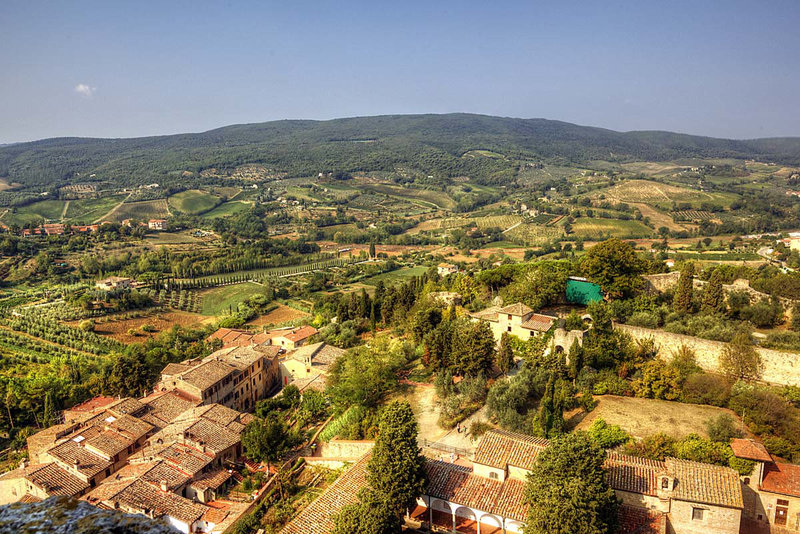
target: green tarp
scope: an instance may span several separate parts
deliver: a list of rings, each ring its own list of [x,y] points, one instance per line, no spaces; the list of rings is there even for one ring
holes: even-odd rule
[[[568,279],[566,287],[566,300],[570,303],[583,305],[587,305],[591,302],[602,300],[602,292],[600,286],[591,282],[572,279]]]

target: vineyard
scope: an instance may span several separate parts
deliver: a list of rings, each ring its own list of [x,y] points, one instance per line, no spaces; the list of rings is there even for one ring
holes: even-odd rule
[[[307,264],[282,267],[273,267],[220,275],[170,280],[165,283],[174,289],[185,289],[208,288],[251,281],[264,283],[272,278],[292,276],[335,267],[340,267],[358,262],[360,258],[336,258],[312,262]]]
[[[684,210],[673,212],[672,216],[674,221],[678,222],[679,221],[687,222],[711,220],[715,217],[711,212],[702,210]]]
[[[498,215],[496,216],[486,216],[475,219],[478,227],[482,229],[495,227],[497,228],[506,229],[522,221],[522,217],[517,215]]]
[[[122,350],[124,346],[120,343],[103,337],[92,332],[86,331],[59,323],[57,320],[41,315],[26,314],[15,316],[4,321],[7,326],[18,332],[23,332],[30,335],[62,346],[100,356],[110,352]]]
[[[640,222],[631,220],[600,219],[586,218],[577,218],[573,226],[574,233],[579,236],[597,239],[605,237],[613,237],[630,238],[647,237],[653,235],[653,230]]]
[[[561,227],[550,227],[524,223],[505,233],[505,236],[508,238],[529,246],[538,246],[559,239],[563,236],[563,231]]]
[[[19,333],[4,329],[0,329],[0,349],[4,349],[3,363],[46,363],[56,358],[86,358],[85,354],[77,352],[68,348],[59,346],[26,336]]]
[[[158,290],[151,288],[146,288],[139,291],[151,298],[158,306],[166,306],[175,309],[190,312],[200,312],[202,308],[202,296],[195,292],[184,289],[176,290],[170,290],[164,289]]]

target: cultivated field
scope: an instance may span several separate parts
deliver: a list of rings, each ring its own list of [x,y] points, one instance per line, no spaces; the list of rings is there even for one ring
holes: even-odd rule
[[[66,212],[66,218],[71,221],[89,223],[94,221],[108,213],[115,206],[123,201],[127,196],[123,194],[119,194],[92,199],[88,199],[70,200]]]
[[[203,214],[203,217],[207,219],[212,219],[230,216],[248,209],[253,205],[249,202],[236,200],[226,202],[219,205],[213,209]]]
[[[427,271],[427,267],[423,266],[416,266],[414,267],[404,268],[379,274],[362,280],[363,284],[376,285],[380,281],[384,281],[384,284],[388,285],[396,281],[403,280],[416,276],[420,276]]]
[[[231,310],[236,311],[238,304],[242,302],[249,297],[255,294],[261,293],[264,289],[262,285],[251,282],[243,283],[225,286],[204,290],[200,293],[202,297],[202,314],[208,316],[217,316],[226,314]]]
[[[143,201],[124,203],[103,219],[115,222],[120,222],[126,219],[133,219],[142,221],[146,221],[153,218],[165,218],[169,216],[169,208],[166,200],[160,198],[159,200]]]
[[[170,329],[174,325],[185,327],[197,326],[206,318],[199,315],[185,312],[171,311],[144,317],[139,317],[130,319],[112,320],[105,322],[96,322],[95,333],[114,339],[123,343],[141,342],[148,337],[154,337],[160,332]],[[150,325],[154,330],[153,332],[145,332],[140,329],[146,325]],[[81,321],[77,321],[69,324],[76,327]],[[131,329],[136,330],[136,335],[129,333]]]
[[[248,322],[249,325],[266,326],[279,324],[297,320],[309,316],[309,314],[305,312],[288,306],[283,304],[279,304],[277,309]]]
[[[496,227],[504,230],[522,221],[522,217],[518,215],[500,215],[496,216],[488,216],[475,219],[477,226],[482,229]]]
[[[169,205],[178,211],[186,214],[195,215],[201,214],[214,208],[220,203],[220,199],[214,195],[200,190],[188,190],[172,195],[169,199]]]
[[[610,235],[613,237],[630,237],[634,238],[639,237],[645,237],[653,234],[653,230],[642,223],[634,220],[599,219],[582,217],[575,220],[573,226],[573,230],[576,235],[589,238],[598,238]]]
[[[514,240],[529,246],[536,246],[559,239],[563,236],[563,229],[559,227],[546,226],[524,223],[512,229],[505,233],[506,237]]]
[[[601,192],[608,198],[622,202],[641,202],[653,205],[669,207],[673,202],[690,204],[694,207],[699,207],[704,202],[716,204],[722,206],[728,206],[737,195],[726,193],[712,193],[645,180],[627,180]]]
[[[695,433],[707,437],[705,422],[723,413],[731,414],[738,422],[739,420],[733,412],[726,409],[703,405],[697,405],[650,399],[606,395],[595,397],[599,405],[576,426],[578,430],[586,429],[594,419],[601,418],[610,424],[618,425],[636,438],[642,438],[659,433],[664,433],[680,439],[691,433]]]
[[[44,200],[25,206],[10,209],[2,218],[2,222],[7,225],[23,225],[27,223],[41,223],[46,221],[60,221],[65,202],[57,200]]]

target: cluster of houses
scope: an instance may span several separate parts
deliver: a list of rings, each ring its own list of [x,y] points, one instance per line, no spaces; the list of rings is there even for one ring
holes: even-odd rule
[[[738,438],[731,444],[737,457],[753,460],[756,466],[750,476],[742,477],[730,468],[672,458],[659,461],[608,452],[604,466],[607,481],[621,503],[619,514],[621,534],[712,534],[787,533],[800,531],[800,466],[776,463],[760,443]],[[406,517],[407,527],[422,531],[474,534],[499,534],[523,532],[528,510],[524,497],[525,484],[538,456],[548,445],[547,440],[501,430],[489,430],[480,440],[472,457],[444,461],[437,457],[426,457],[427,487]],[[335,515],[345,506],[357,502],[359,490],[366,485],[368,453],[355,460],[351,467],[332,485],[283,529],[281,534],[327,534],[331,532]]]
[[[67,225],[59,223],[52,223],[50,224],[43,224],[34,228],[26,228],[22,230],[22,237],[45,236],[52,236],[65,235],[67,232]],[[100,225],[96,224],[90,225],[73,225],[69,226],[70,235],[91,233],[98,232]]]
[[[222,347],[206,357],[168,364],[162,371],[154,391],[141,399],[97,397],[64,412],[64,421],[28,437],[29,459],[18,468],[0,476],[0,504],[37,501],[54,496],[78,498],[96,506],[159,518],[183,533],[224,533],[246,511],[249,503],[226,498],[226,492],[239,476],[236,472],[243,464],[241,435],[258,401],[266,398],[286,384],[295,382],[301,387],[323,387],[327,366],[344,351],[319,343],[306,343],[317,331],[310,326],[256,333],[222,328],[211,335],[210,340],[220,340]]]

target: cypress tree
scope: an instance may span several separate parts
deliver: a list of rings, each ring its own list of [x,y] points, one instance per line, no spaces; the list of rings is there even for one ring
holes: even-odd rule
[[[678,313],[689,313],[692,309],[693,285],[694,267],[693,263],[687,262],[681,271],[677,286],[673,303],[674,310]]]
[[[707,312],[714,313],[724,313],[725,309],[725,298],[721,276],[716,268],[711,275],[710,279],[703,292],[702,299],[702,309]]]

